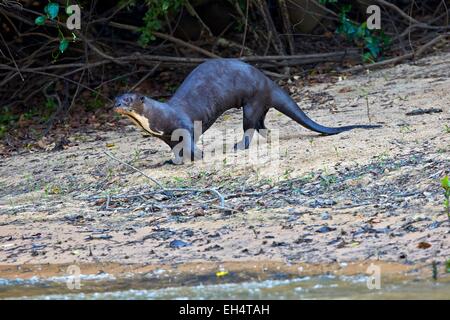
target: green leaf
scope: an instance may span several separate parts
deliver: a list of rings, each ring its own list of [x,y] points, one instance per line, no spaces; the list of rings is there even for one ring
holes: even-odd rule
[[[342,6],[342,9],[341,9],[344,14],[351,11],[352,5],[350,4],[346,4]]]
[[[65,39],[63,39],[60,41],[59,48],[60,52],[62,53],[67,49],[69,45],[69,41]]]
[[[363,54],[363,61],[367,63],[373,63],[374,61],[372,54],[369,52],[367,52]]]
[[[374,58],[378,57],[381,51],[381,50],[378,39],[374,37],[366,37],[365,39],[364,37],[366,47],[371,53]]]
[[[442,180],[441,178],[441,183],[442,187],[446,190],[450,188],[450,180],[448,176],[445,176]]]
[[[58,16],[59,8],[59,4],[57,3],[49,3],[44,9],[44,11],[50,19],[54,19]]]
[[[168,10],[170,5],[169,1],[163,1],[162,5],[162,9],[163,11],[167,11]]]
[[[46,20],[46,17],[44,16],[38,16],[35,20],[35,24],[38,25],[44,25]]]
[[[446,272],[449,273],[450,273],[450,260],[447,260],[446,263]]]

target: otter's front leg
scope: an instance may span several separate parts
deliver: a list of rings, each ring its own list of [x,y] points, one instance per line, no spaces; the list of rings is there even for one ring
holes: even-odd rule
[[[189,151],[191,152],[184,152],[185,148],[178,151],[174,150],[172,150],[174,154],[175,158],[171,160],[173,164],[179,165],[183,164],[187,164],[193,161],[197,161],[203,159],[203,152],[194,145],[194,148]],[[185,149],[188,150],[190,149]]]
[[[180,129],[179,133],[172,134],[172,139],[169,144],[172,149],[175,158],[172,160],[173,164],[177,164],[177,165],[189,163],[192,161],[199,160],[203,159],[203,153],[196,145],[194,138],[193,133],[188,131],[184,129]],[[180,142],[180,137],[182,139]]]

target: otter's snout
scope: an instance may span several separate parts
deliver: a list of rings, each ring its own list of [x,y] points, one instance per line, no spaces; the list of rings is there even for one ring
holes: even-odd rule
[[[125,111],[131,107],[136,100],[137,99],[137,95],[135,94],[123,94],[115,99],[114,108],[117,112],[124,111]]]
[[[120,96],[115,99],[114,108],[115,111],[123,114],[127,112],[137,111],[139,110],[139,106],[145,101],[145,96],[138,94],[132,93],[128,93]]]

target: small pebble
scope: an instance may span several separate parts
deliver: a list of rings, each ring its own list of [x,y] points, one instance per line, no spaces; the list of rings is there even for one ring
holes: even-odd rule
[[[181,240],[174,240],[170,242],[169,247],[172,248],[180,248],[192,245],[188,243]]]
[[[325,212],[321,214],[321,219],[324,220],[328,220],[332,219],[330,214],[328,213],[330,212]]]

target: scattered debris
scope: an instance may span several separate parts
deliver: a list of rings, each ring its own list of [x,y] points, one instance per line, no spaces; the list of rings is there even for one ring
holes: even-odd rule
[[[434,108],[430,108],[426,109],[418,108],[420,109],[416,109],[410,112],[407,112],[406,115],[409,116],[414,116],[426,114],[439,113],[443,112],[443,110],[439,108],[440,109]]]

